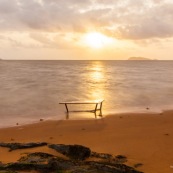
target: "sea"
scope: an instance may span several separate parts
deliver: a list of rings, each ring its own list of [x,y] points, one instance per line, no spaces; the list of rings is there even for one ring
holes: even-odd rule
[[[34,60],[27,61],[11,60],[0,60],[0,127],[6,127],[33,123],[45,120],[64,120],[91,119],[100,118],[100,116],[96,116],[92,113],[88,112],[71,112],[67,117],[65,106],[58,103],[65,101],[87,101],[104,99],[102,111],[103,118],[109,114],[116,114],[130,112],[160,112],[169,109],[173,109],[173,61],[160,61],[156,60],[152,61],[113,61],[109,60],[101,61],[80,61],[76,60],[72,61],[50,60]],[[69,105],[69,109],[72,111],[77,110],[83,110],[94,109],[96,105]]]

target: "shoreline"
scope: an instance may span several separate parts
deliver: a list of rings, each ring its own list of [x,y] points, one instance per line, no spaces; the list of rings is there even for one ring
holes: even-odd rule
[[[101,119],[73,120],[68,121],[64,120],[55,120],[41,121],[37,123],[5,128],[0,128],[0,142],[6,142],[11,143],[18,142],[22,143],[33,142],[45,142],[59,144],[76,144],[83,145],[90,148],[94,151],[102,153],[109,153],[117,156],[118,154],[127,156],[128,160],[127,164],[131,166],[138,162],[143,164],[138,170],[149,173],[164,173],[162,172],[170,173],[172,172],[173,158],[173,138],[171,137],[173,134],[173,128],[172,124],[173,120],[173,111],[169,110],[161,113],[126,113],[107,116]],[[8,153],[8,150],[0,147],[1,154],[0,157],[0,161],[5,162],[15,161],[22,154],[19,152],[24,152],[23,150],[19,151],[19,150]],[[53,151],[44,147],[42,147],[35,149],[27,149],[27,152],[34,151],[39,151],[52,153]]]
[[[140,109],[132,110],[130,109],[126,111],[118,110],[120,111],[112,112],[114,111],[103,113],[102,117],[101,118],[98,114],[96,119],[94,114],[95,113],[81,112],[69,112],[71,113],[67,116],[65,111],[63,115],[62,116],[62,112],[60,116],[65,118],[52,118],[50,117],[44,118],[45,117],[41,118],[41,117],[36,120],[22,121],[18,120],[14,121],[13,120],[10,124],[6,125],[0,126],[0,130],[6,128],[10,128],[24,126],[35,124],[39,123],[43,121],[78,121],[78,120],[81,121],[94,120],[102,118],[105,118],[109,116],[116,116],[130,114],[158,114],[167,111],[173,111],[173,110],[166,109],[164,110],[155,110],[157,109],[151,110],[146,108],[144,109]]]

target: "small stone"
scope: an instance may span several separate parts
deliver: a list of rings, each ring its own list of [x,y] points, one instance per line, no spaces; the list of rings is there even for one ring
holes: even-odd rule
[[[163,135],[169,136],[169,134],[167,133]]]
[[[44,119],[40,119],[40,121],[44,121]]]
[[[137,168],[143,166],[143,164],[142,163],[138,163],[134,165],[134,168]]]

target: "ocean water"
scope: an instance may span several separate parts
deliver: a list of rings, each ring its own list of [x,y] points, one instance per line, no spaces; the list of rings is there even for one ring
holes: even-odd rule
[[[164,109],[173,109],[173,61],[6,61],[0,61],[0,127],[17,125],[15,123],[23,124],[37,122],[41,119],[66,119],[65,107],[58,102],[67,101],[88,100],[105,99],[103,106],[103,116],[110,113],[129,112],[161,111]],[[96,118],[92,113],[71,113],[69,117],[71,119]],[[69,107],[70,110],[83,109],[88,109],[88,107],[84,105],[74,105]],[[94,105],[87,105],[91,108]],[[147,106],[151,109],[146,110]]]

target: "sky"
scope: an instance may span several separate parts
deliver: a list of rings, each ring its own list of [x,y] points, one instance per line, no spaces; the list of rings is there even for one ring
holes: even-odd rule
[[[144,57],[152,59],[165,60],[173,60],[173,0],[0,0],[0,58],[5,59],[15,59],[30,60],[34,59],[57,60],[71,60],[75,59],[84,60],[124,60],[130,57]]]

